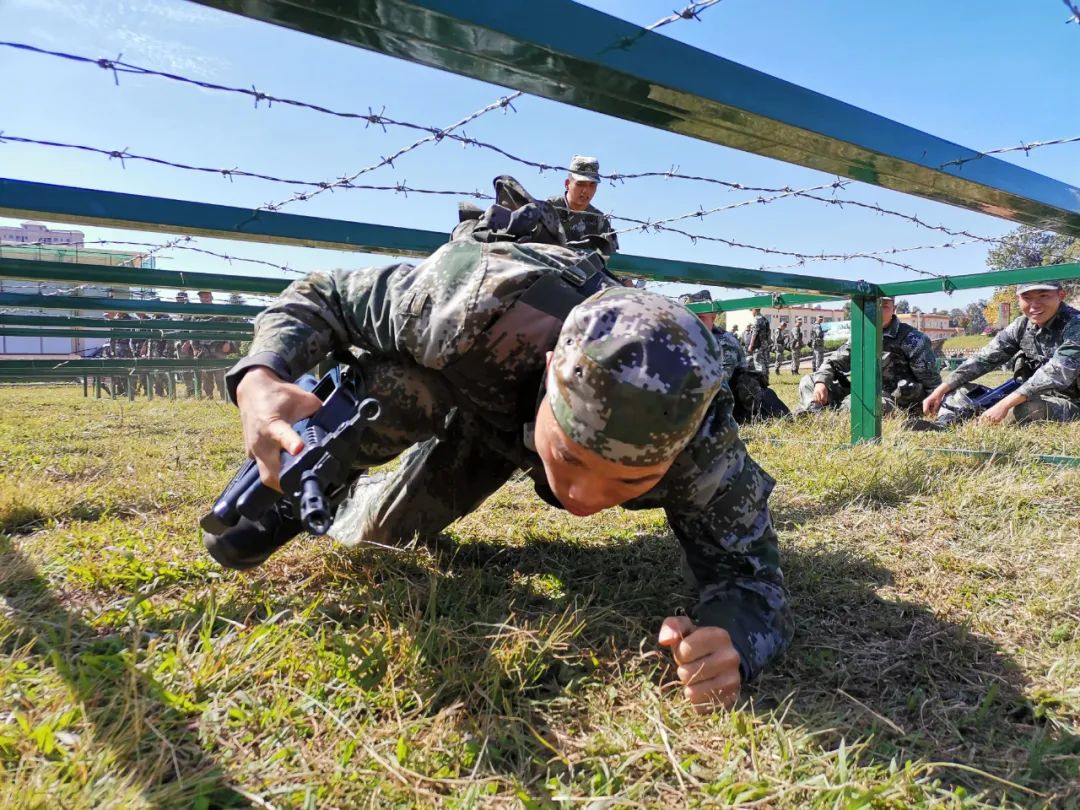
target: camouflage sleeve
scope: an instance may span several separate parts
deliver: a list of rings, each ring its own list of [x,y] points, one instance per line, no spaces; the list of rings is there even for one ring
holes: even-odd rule
[[[933,351],[930,339],[922,333],[913,333],[904,341],[903,350],[907,355],[910,366],[917,381],[922,384],[927,392],[931,391],[941,384],[941,378],[936,356]]]
[[[1055,391],[1064,391],[1072,386],[1080,375],[1080,319],[1074,319],[1066,326],[1063,336],[1064,340],[1047,362],[1042,366],[1018,389],[1018,393],[1031,397]]]
[[[285,379],[294,380],[333,351],[353,345],[372,352],[405,356],[428,368],[440,369],[462,356],[494,316],[491,310],[500,306],[502,286],[522,276],[507,259],[516,249],[507,243],[487,245],[466,241],[448,242],[418,267],[406,264],[352,271],[315,272],[291,284],[257,319],[248,356],[233,367],[226,378],[231,395],[243,374],[253,366],[268,366]]]
[[[1017,319],[1005,329],[998,333],[988,345],[982,348],[950,374],[946,381],[950,391],[955,391],[963,385],[976,379],[1007,362],[1020,350],[1018,335],[1021,319]]]
[[[610,251],[605,251],[605,255],[611,255],[619,251],[619,243],[617,234],[614,229],[609,217],[605,215],[602,219],[601,226],[601,232],[608,240],[610,247]]]
[[[822,383],[828,385],[834,382],[842,375],[849,375],[851,370],[851,345],[849,340],[843,344],[834,354],[825,361],[819,370],[812,375],[812,380],[815,384]]]
[[[722,356],[722,371],[724,381],[729,384],[736,369],[746,366],[746,358],[742,348],[737,339],[728,332],[713,332],[714,336],[721,350]]]
[[[731,423],[730,435],[726,431],[716,441],[697,446],[694,451],[698,474],[693,484],[682,488],[677,502],[665,504],[668,520],[684,551],[689,568],[698,585],[699,599],[694,618],[698,625],[722,627],[727,630],[740,657],[743,682],[751,680],[789,646],[794,631],[780,563],[778,545],[766,502],[775,482],[748,456]]]

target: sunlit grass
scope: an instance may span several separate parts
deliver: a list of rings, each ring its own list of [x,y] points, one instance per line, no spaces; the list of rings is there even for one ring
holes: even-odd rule
[[[970,424],[951,434],[911,434],[889,418],[882,444],[849,448],[843,415],[750,427],[745,433],[752,453],[779,482],[772,502],[799,632],[791,652],[746,693],[746,701],[734,712],[699,718],[668,685],[673,673],[654,640],[660,618],[693,600],[680,575],[679,552],[661,513],[612,511],[581,521],[541,504],[526,483],[510,484],[431,547],[343,549],[313,538],[298,539],[252,574],[221,571],[204,553],[194,524],[241,459],[236,411],[218,402],[84,401],[78,388],[0,389],[0,605],[0,807],[663,807],[747,805],[761,807],[1070,807],[1080,802],[1080,552],[1080,470],[1032,462],[1045,453],[1080,455],[1078,426],[1005,429]],[[927,452],[930,446],[992,450],[993,460]],[[786,372],[773,383],[793,403],[796,379]]]

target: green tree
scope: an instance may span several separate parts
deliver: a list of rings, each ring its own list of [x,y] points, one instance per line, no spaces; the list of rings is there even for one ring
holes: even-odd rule
[[[899,314],[906,314],[911,312],[911,308],[910,304],[907,299],[900,299],[896,301],[895,311]]]
[[[1022,226],[1005,236],[997,247],[990,250],[987,256],[986,263],[991,270],[999,270],[1052,265],[1080,261],[1080,240],[1072,237],[1040,230],[1026,226]],[[1080,296],[1080,279],[1066,284],[1070,297]]]

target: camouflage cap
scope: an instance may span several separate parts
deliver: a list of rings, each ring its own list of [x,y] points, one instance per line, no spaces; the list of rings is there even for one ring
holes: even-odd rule
[[[572,156],[572,158],[569,168],[570,177],[575,180],[589,182],[599,182],[599,163],[598,158],[579,155]]]
[[[703,323],[685,307],[661,295],[636,288],[612,287],[596,293],[571,311],[561,330],[548,373],[547,394],[557,422],[571,440],[611,462],[644,467],[669,460],[679,453],[696,433],[708,407],[723,383],[721,352]]]
[[[680,303],[685,305],[687,304],[712,302],[711,291],[703,289],[697,292],[680,295],[678,299]]]
[[[1042,290],[1048,291],[1063,290],[1063,283],[1060,281],[1041,281],[1017,285],[1017,294],[1022,294],[1026,292]]]

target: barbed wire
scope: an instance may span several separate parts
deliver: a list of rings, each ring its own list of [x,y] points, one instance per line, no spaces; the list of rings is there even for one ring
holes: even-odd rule
[[[6,134],[0,130],[0,143],[19,143],[89,152],[118,160],[125,169],[127,160],[146,162],[157,165],[201,173],[219,175],[231,181],[233,177],[244,177],[291,185],[299,185],[326,190],[331,184],[321,181],[312,181],[292,179],[235,168],[218,168],[198,166],[130,152],[126,148],[118,150]],[[410,193],[442,195],[465,196],[480,199],[488,199],[492,197],[479,191],[439,190],[409,187],[405,180],[391,185],[368,185],[340,182],[337,187],[345,189],[388,191],[406,194]]]
[[[694,218],[702,219],[706,216],[720,212],[758,204],[765,204],[790,197],[804,195],[808,192],[826,189],[838,190],[845,187],[849,181],[844,181],[837,178],[834,182],[815,186],[800,190],[791,190],[768,197],[759,197],[734,203],[707,209],[700,206],[697,210],[658,220],[644,220],[636,218],[609,214],[610,219],[637,223],[637,225],[603,234],[608,236],[637,231],[646,231],[659,225],[664,225],[671,222]]]
[[[303,274],[307,271],[296,270],[288,266],[260,259],[234,256],[189,245],[196,237],[182,236],[163,244],[121,240],[86,240],[80,246],[93,245],[117,245],[152,248],[152,252],[144,255],[151,255],[166,248],[172,249],[185,250],[222,259],[231,264],[235,262],[261,265],[293,274]],[[0,256],[5,247],[36,247],[49,249],[62,248],[78,252],[79,246],[40,242],[0,244]]]
[[[1071,136],[1051,140],[1022,143],[1017,146],[1005,147],[983,151],[971,156],[954,160],[941,164],[941,168],[952,166],[961,166],[967,163],[975,161],[987,156],[1019,151],[1023,151],[1028,156],[1032,150],[1048,146],[1080,142],[1080,136]]]
[[[1071,17],[1065,21],[1068,23],[1076,23],[1080,24],[1080,7],[1077,6],[1069,0],[1063,0],[1064,3],[1069,10]]]
[[[675,11],[670,15],[660,19],[646,27],[645,30],[652,31],[669,24],[681,20],[687,20],[691,19],[700,21],[699,13],[717,4],[722,0],[700,0],[697,2],[692,2],[681,10]]]
[[[392,167],[396,159],[426,143],[439,142],[454,130],[458,129],[486,114],[498,109],[516,111],[511,103],[525,94],[519,91],[507,96],[503,97],[474,112],[445,128],[432,133],[398,150],[374,164],[365,167],[350,175],[331,182],[320,183],[318,189],[310,192],[299,192],[285,200],[265,204],[256,210],[278,211],[285,206],[300,201],[307,201],[325,192],[350,184],[358,177],[388,165]]]

